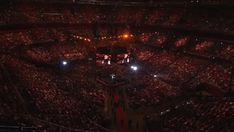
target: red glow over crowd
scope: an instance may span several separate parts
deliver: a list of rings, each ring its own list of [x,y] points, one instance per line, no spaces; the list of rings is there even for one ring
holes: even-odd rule
[[[0,126],[4,126],[4,130],[14,126],[21,131],[27,130],[38,131],[76,131],[99,132],[120,130],[129,131],[138,129],[150,132],[161,131],[218,131],[231,132],[234,128],[234,100],[233,96],[234,84],[234,42],[233,38],[234,20],[232,9],[223,10],[214,8],[192,8],[165,7],[125,6],[77,4],[51,4],[40,2],[36,5],[29,2],[17,3],[12,2],[0,6],[0,93]],[[137,118],[130,119],[135,113]],[[142,121],[136,122],[139,116]],[[217,92],[219,96],[212,95]],[[120,126],[116,121],[120,121]]]

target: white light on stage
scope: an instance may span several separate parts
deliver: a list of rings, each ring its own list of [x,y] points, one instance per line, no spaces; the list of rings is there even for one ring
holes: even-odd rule
[[[111,65],[111,63],[109,59],[108,61],[108,65]]]
[[[130,61],[128,57],[127,59],[127,63],[131,62]]]
[[[111,74],[111,79],[115,79],[115,74]]]
[[[135,71],[139,70],[138,69],[138,67],[136,66],[131,66],[131,69]]]
[[[66,61],[62,61],[62,65],[65,66],[69,63]]]
[[[153,77],[156,78],[158,76],[154,74]]]

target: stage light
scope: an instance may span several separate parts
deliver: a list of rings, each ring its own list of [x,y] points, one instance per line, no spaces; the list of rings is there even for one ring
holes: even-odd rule
[[[62,65],[65,66],[69,63],[66,61],[62,61]]]
[[[124,34],[123,36],[126,40],[129,36],[128,34]]]
[[[128,56],[128,54],[124,54],[124,58],[127,58]]]
[[[111,74],[111,79],[115,79],[115,74]]]
[[[108,55],[104,55],[104,58],[105,60],[108,59]]]
[[[157,75],[155,74],[152,76],[155,78],[157,78]]]
[[[130,61],[129,57],[128,59],[127,57],[127,63],[131,62]]]
[[[131,68],[133,71],[137,71],[138,69],[138,67],[136,66],[131,66]]]

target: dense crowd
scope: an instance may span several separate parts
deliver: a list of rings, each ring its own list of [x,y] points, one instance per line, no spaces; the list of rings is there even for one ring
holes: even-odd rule
[[[46,28],[40,27],[27,29],[5,30],[0,30],[0,50],[7,49],[7,54],[1,56],[0,72],[0,115],[4,115],[8,113],[19,113],[27,109],[29,113],[41,119],[71,128],[83,129],[93,131],[103,131],[94,124],[102,124],[105,118],[103,114],[105,95],[105,89],[96,85],[96,81],[94,69],[94,65],[86,63],[80,63],[69,66],[69,71],[52,67],[44,67],[34,64],[34,62],[45,64],[43,65],[57,64],[63,59],[68,61],[79,60],[87,60],[91,51],[96,48],[100,41],[112,37],[116,39],[118,35],[128,32],[128,27],[116,27],[110,24],[156,25],[170,27],[175,26],[205,30],[210,30],[224,32],[232,32],[233,28],[233,14],[224,11],[220,11],[215,15],[204,10],[186,9],[149,8],[131,7],[116,7],[106,6],[105,8],[101,6],[79,5],[79,8],[63,6],[38,5],[38,7],[31,5],[23,4],[21,5],[12,5],[5,7],[1,7],[0,18],[0,26],[4,26],[8,24],[39,24],[56,23],[85,24],[81,27],[77,28],[51,28],[53,27]],[[132,85],[126,88],[130,108],[149,107],[153,107],[173,98],[186,95],[188,90],[195,91],[199,85],[205,83],[217,88],[225,94],[234,89],[233,65],[234,47],[232,42],[219,41],[213,38],[202,38],[191,36],[181,36],[173,34],[154,32],[156,33],[141,33],[132,36],[139,41],[130,41],[131,52],[136,58],[135,63],[140,65],[140,70],[134,73],[130,73],[128,67],[122,66],[112,66],[115,74],[131,76],[131,81]],[[234,124],[230,121],[234,116],[231,111],[233,107],[233,101],[231,97],[219,100],[213,100],[212,104],[207,104],[202,101],[192,99],[189,101],[180,103],[174,107],[159,114],[159,122],[164,122],[158,129],[160,130],[165,128],[186,131],[192,128],[199,130],[219,130],[217,124],[221,123],[225,130]],[[216,57],[226,62],[213,62]],[[192,112],[196,113],[197,117],[189,118]],[[102,27],[97,25],[103,23],[111,25]],[[103,68],[100,72],[106,72],[110,70]],[[18,100],[19,93],[23,99]],[[202,119],[199,116],[212,118]],[[10,89],[16,87],[18,91]],[[212,119],[217,121],[211,124]],[[92,26],[86,25],[91,23],[94,24]],[[6,98],[4,95],[11,95]],[[222,13],[226,15],[219,15]]]
[[[88,55],[87,47],[86,49],[84,44],[74,44],[71,42],[62,42],[64,43],[60,43],[53,45],[43,47],[34,47],[26,49],[21,51],[21,55],[26,58],[32,60],[39,62],[41,62],[51,64],[57,63],[58,61],[67,60],[71,60],[69,61],[76,60],[83,60],[87,59]],[[66,44],[69,43],[70,45]]]
[[[90,84],[87,79],[88,71],[92,69],[86,65],[82,67],[73,67],[69,75],[58,76],[56,72],[46,69],[45,67],[41,68],[33,64],[29,64],[31,61],[24,62],[21,57],[38,62],[47,64],[56,63],[63,59],[72,60],[74,59],[83,60],[87,59],[89,53],[90,43],[74,41],[75,38],[71,39],[52,41],[57,39],[61,36],[78,35],[84,35],[79,33],[83,30],[59,29],[46,29],[45,31],[41,29],[32,29],[35,31],[14,31],[18,37],[14,37],[10,31],[3,31],[2,38],[1,40],[5,47],[14,46],[22,47],[18,57],[16,53],[10,53],[17,56],[15,58],[9,57],[3,59],[8,70],[14,74],[20,80],[17,84],[26,95],[32,99],[33,109],[41,112],[44,116],[46,120],[52,121],[69,126],[75,125],[69,121],[62,122],[65,118],[78,122],[83,125],[76,128],[85,128],[96,129],[89,126],[91,120],[100,123],[102,122],[102,112],[96,110],[103,108],[104,96],[104,89],[100,90],[94,89],[95,86]],[[135,79],[140,79],[139,86],[135,86],[127,88],[127,92],[129,99],[129,106],[133,108],[146,107],[153,107],[161,103],[165,100],[184,95],[184,85],[189,90],[196,90],[197,86],[203,83],[206,83],[218,88],[224,93],[229,92],[231,86],[232,67],[230,63],[224,64],[215,63],[210,60],[195,57],[185,53],[180,53],[170,49],[152,48],[152,45],[144,46],[137,44],[132,44],[132,51],[144,68],[144,72],[140,72]],[[211,48],[208,41],[202,41],[202,43],[198,42],[192,45],[187,52],[195,53],[199,54],[203,53],[205,57],[207,50],[201,51],[195,48],[204,48],[209,50]],[[223,59],[229,59],[232,54],[232,45],[223,44],[222,52],[215,55],[224,55]],[[116,67],[116,73],[124,71]],[[53,35],[47,36],[52,30]],[[32,36],[28,39],[23,36]],[[83,86],[78,91],[78,86]],[[89,105],[92,101],[95,105]],[[32,34],[39,37],[34,38]],[[102,31],[105,35],[106,30]],[[174,49],[175,42],[172,46]],[[76,109],[81,107],[84,109]],[[59,115],[57,120],[56,115]],[[75,114],[78,116],[73,116]]]
[[[233,28],[233,15],[230,10],[210,9],[191,9],[187,8],[183,9],[178,7],[176,8],[163,8],[163,7],[155,9],[156,8],[134,7],[122,7],[102,6],[86,5],[78,6],[78,8],[74,7],[71,8],[70,5],[59,5],[55,6],[39,4],[36,6],[24,4],[19,5],[12,5],[5,8],[3,4],[3,10],[0,14],[1,18],[1,25],[9,24],[13,24],[40,23],[79,23],[77,24],[100,23],[132,24],[137,25],[141,24],[150,25],[157,25],[169,27],[178,26],[176,27],[190,28],[204,30],[209,30],[221,32],[232,32]]]
[[[194,82],[190,84],[193,85],[198,86],[195,84],[199,83],[203,83],[208,82],[213,85],[213,86],[218,87],[223,91],[227,92],[230,88],[231,78],[232,74],[231,69],[233,67],[226,65],[228,66],[222,65],[214,64],[212,65],[208,65],[201,73],[196,76],[194,80],[196,82]],[[191,87],[192,88],[193,86],[192,85]]]
[[[194,98],[182,101],[181,101],[169,107],[164,108],[164,109],[159,112],[154,114],[155,115],[149,115],[147,119],[149,127],[149,131],[156,131],[154,130],[163,131],[167,131],[171,130],[180,131],[220,131],[227,132],[232,131],[232,130],[234,126],[233,121],[234,115],[233,110],[234,106],[232,98],[225,98],[201,99]]]
[[[232,56],[233,58],[234,50],[233,43],[229,41],[214,40],[214,38],[205,38],[192,35],[188,36],[182,36],[178,35],[175,33],[171,33],[171,34],[164,32],[155,32],[153,33],[143,33],[139,35],[136,36],[139,42],[145,44],[153,46],[160,48],[171,47],[169,48],[174,48],[174,50],[180,50],[188,53],[195,54],[199,56],[204,56],[208,58],[216,57],[230,61],[233,61]],[[145,51],[148,52],[150,51]]]
[[[221,89],[225,92],[227,92],[230,86],[231,73],[232,67],[229,65],[226,66],[222,65],[217,65],[207,61],[179,53],[177,53],[170,51],[151,48],[146,46],[146,47],[134,45],[132,49],[133,53],[135,53],[137,58],[145,64],[148,68],[150,75],[143,76],[143,83],[149,82],[146,91],[141,94],[132,98],[139,98],[140,96],[144,97],[145,94],[154,93],[150,91],[154,90],[156,84],[163,92],[161,93],[159,92],[151,97],[151,94],[148,99],[155,98],[155,105],[159,101],[158,96],[166,96],[177,95],[180,91],[179,87],[183,86],[181,85],[192,83],[188,86],[193,89],[202,82],[207,82]],[[86,59],[89,53],[88,49],[89,44],[82,43],[74,44],[66,39],[66,40],[61,39],[58,41],[54,41],[52,45],[45,42],[61,38],[61,36],[87,36],[92,37],[94,36],[90,30],[86,29],[88,34],[85,34],[82,29],[77,30],[71,29],[47,29],[43,30],[39,27],[38,29],[18,31],[3,31],[1,40],[5,47],[9,47],[9,45],[15,45],[20,44],[20,46],[25,45],[22,51],[20,52],[21,56],[33,61],[46,63],[48,64],[52,63],[57,62],[62,59],[66,59],[70,60],[75,59]],[[190,49],[187,50],[190,52],[200,54],[200,48],[210,49],[209,45],[215,45],[211,42],[207,41],[202,41],[202,43],[198,42],[192,45]],[[223,46],[220,56],[223,55],[223,58],[232,59],[232,45],[227,44]],[[161,36],[163,35],[157,32],[152,34],[148,33],[140,34],[144,36]],[[40,37],[33,37],[33,36],[38,33]],[[172,47],[176,46],[176,40]],[[105,28],[102,33],[106,34]],[[201,52],[203,53],[207,53],[206,50]],[[133,99],[132,102],[138,102]],[[151,101],[145,100],[146,103]],[[155,39],[149,39],[151,40],[155,41]],[[191,41],[185,41],[188,43]],[[181,45],[187,45],[186,43]],[[153,78],[150,81],[149,78]],[[29,38],[31,39],[24,39]]]
[[[10,72],[13,72],[16,77],[14,81],[16,81],[17,81],[16,85],[20,90],[22,92],[27,92],[21,94],[26,95],[24,98],[32,101],[25,101],[25,103],[34,103],[28,105],[30,106],[29,110],[38,111],[40,117],[46,120],[57,123],[61,125],[69,127],[73,126],[75,128],[91,130],[94,129],[99,129],[94,127],[95,125],[91,124],[90,121],[101,123],[102,119],[102,109],[104,102],[104,91],[100,89],[98,91],[95,87],[95,85],[91,85],[84,77],[87,72],[87,66],[80,67],[72,72],[76,72],[76,76],[70,76],[66,77],[66,75],[62,76],[58,76],[52,71],[36,67],[34,65],[26,63],[15,58],[9,57],[7,62],[5,64]],[[66,118],[71,120],[64,120],[62,117]],[[20,78],[18,82],[16,78]]]
[[[233,60],[232,57],[233,59],[234,51],[234,46],[232,45],[226,45],[224,49],[220,52],[220,56],[221,54],[225,59],[232,60]]]
[[[137,108],[141,106],[155,106],[164,100],[166,100],[174,97],[185,96],[184,89],[191,90],[195,94],[201,84],[207,84],[218,89],[223,93],[228,93],[232,86],[231,82],[232,70],[232,64],[216,64],[211,60],[207,60],[190,56],[186,54],[177,54],[171,51],[162,50],[156,49],[154,50],[146,47],[138,48],[137,46],[136,51],[137,58],[144,63],[142,64],[144,68],[142,73],[140,70],[136,75],[136,80],[139,84],[139,86],[132,87],[128,89],[129,101],[130,107]]]
[[[38,43],[46,42],[50,42],[56,40],[61,40],[59,41],[65,40],[64,35],[64,33],[62,33],[61,29],[50,29],[50,30],[46,28],[35,28],[37,29],[23,30],[5,31],[1,31],[0,34],[0,42],[2,43],[1,47],[12,47],[20,45],[28,45]]]

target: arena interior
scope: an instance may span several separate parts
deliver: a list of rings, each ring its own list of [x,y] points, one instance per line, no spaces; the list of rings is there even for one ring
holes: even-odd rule
[[[7,132],[200,132],[233,132],[234,128],[234,17],[234,0],[229,0],[1,0],[0,5],[0,112],[0,132]]]

